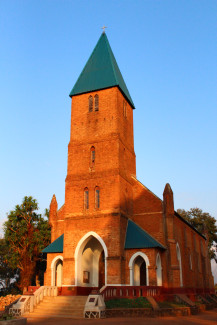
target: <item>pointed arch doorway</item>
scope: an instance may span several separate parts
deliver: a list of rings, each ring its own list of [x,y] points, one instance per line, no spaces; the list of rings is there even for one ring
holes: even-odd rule
[[[105,244],[101,237],[94,232],[90,232],[85,235],[79,242],[76,248],[75,255],[75,285],[85,287],[98,287],[100,288],[107,283],[107,249]]]
[[[62,256],[58,256],[54,258],[51,264],[51,284],[52,286],[56,286],[60,287],[62,286],[63,272],[63,258]]]
[[[148,266],[150,265],[148,257],[142,252],[136,252],[131,258],[129,262],[130,274],[130,285],[137,286],[147,286],[149,285]]]

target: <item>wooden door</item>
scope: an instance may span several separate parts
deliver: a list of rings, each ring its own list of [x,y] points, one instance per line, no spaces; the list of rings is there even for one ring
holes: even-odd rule
[[[141,264],[140,269],[140,285],[143,286],[141,285],[146,285],[146,265],[145,261]]]

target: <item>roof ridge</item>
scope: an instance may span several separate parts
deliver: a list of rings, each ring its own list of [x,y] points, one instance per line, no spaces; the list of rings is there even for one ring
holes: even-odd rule
[[[85,65],[84,66],[84,67],[79,75],[79,76],[76,81],[70,93],[71,95],[71,93],[75,87],[80,78],[83,74],[86,68],[86,65],[87,67],[89,61],[93,55],[96,50],[97,46],[101,39],[103,35],[103,33],[98,40],[92,52],[91,53],[91,54],[88,58]]]
[[[112,54],[113,54],[108,40],[107,36],[105,35],[106,44],[108,51],[111,63],[112,68],[115,78],[117,84],[119,85],[118,79],[116,73],[113,62],[113,59]]]
[[[131,177],[136,181],[142,186],[145,188],[151,193],[158,199],[162,202],[164,201],[160,198],[146,186],[133,175],[131,173]]]

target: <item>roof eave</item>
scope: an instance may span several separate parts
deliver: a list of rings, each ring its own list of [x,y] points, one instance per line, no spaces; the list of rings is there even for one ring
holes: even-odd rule
[[[191,228],[202,237],[206,240],[206,237],[202,234],[194,227],[186,220],[180,215],[175,211],[174,214],[181,220]]]

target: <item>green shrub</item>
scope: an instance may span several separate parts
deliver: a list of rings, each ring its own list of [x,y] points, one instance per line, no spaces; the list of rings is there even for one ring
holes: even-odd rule
[[[120,299],[116,299],[110,300],[105,302],[106,306],[106,308],[110,309],[123,308],[151,308],[151,305],[145,297],[141,297],[133,299],[124,298]]]

